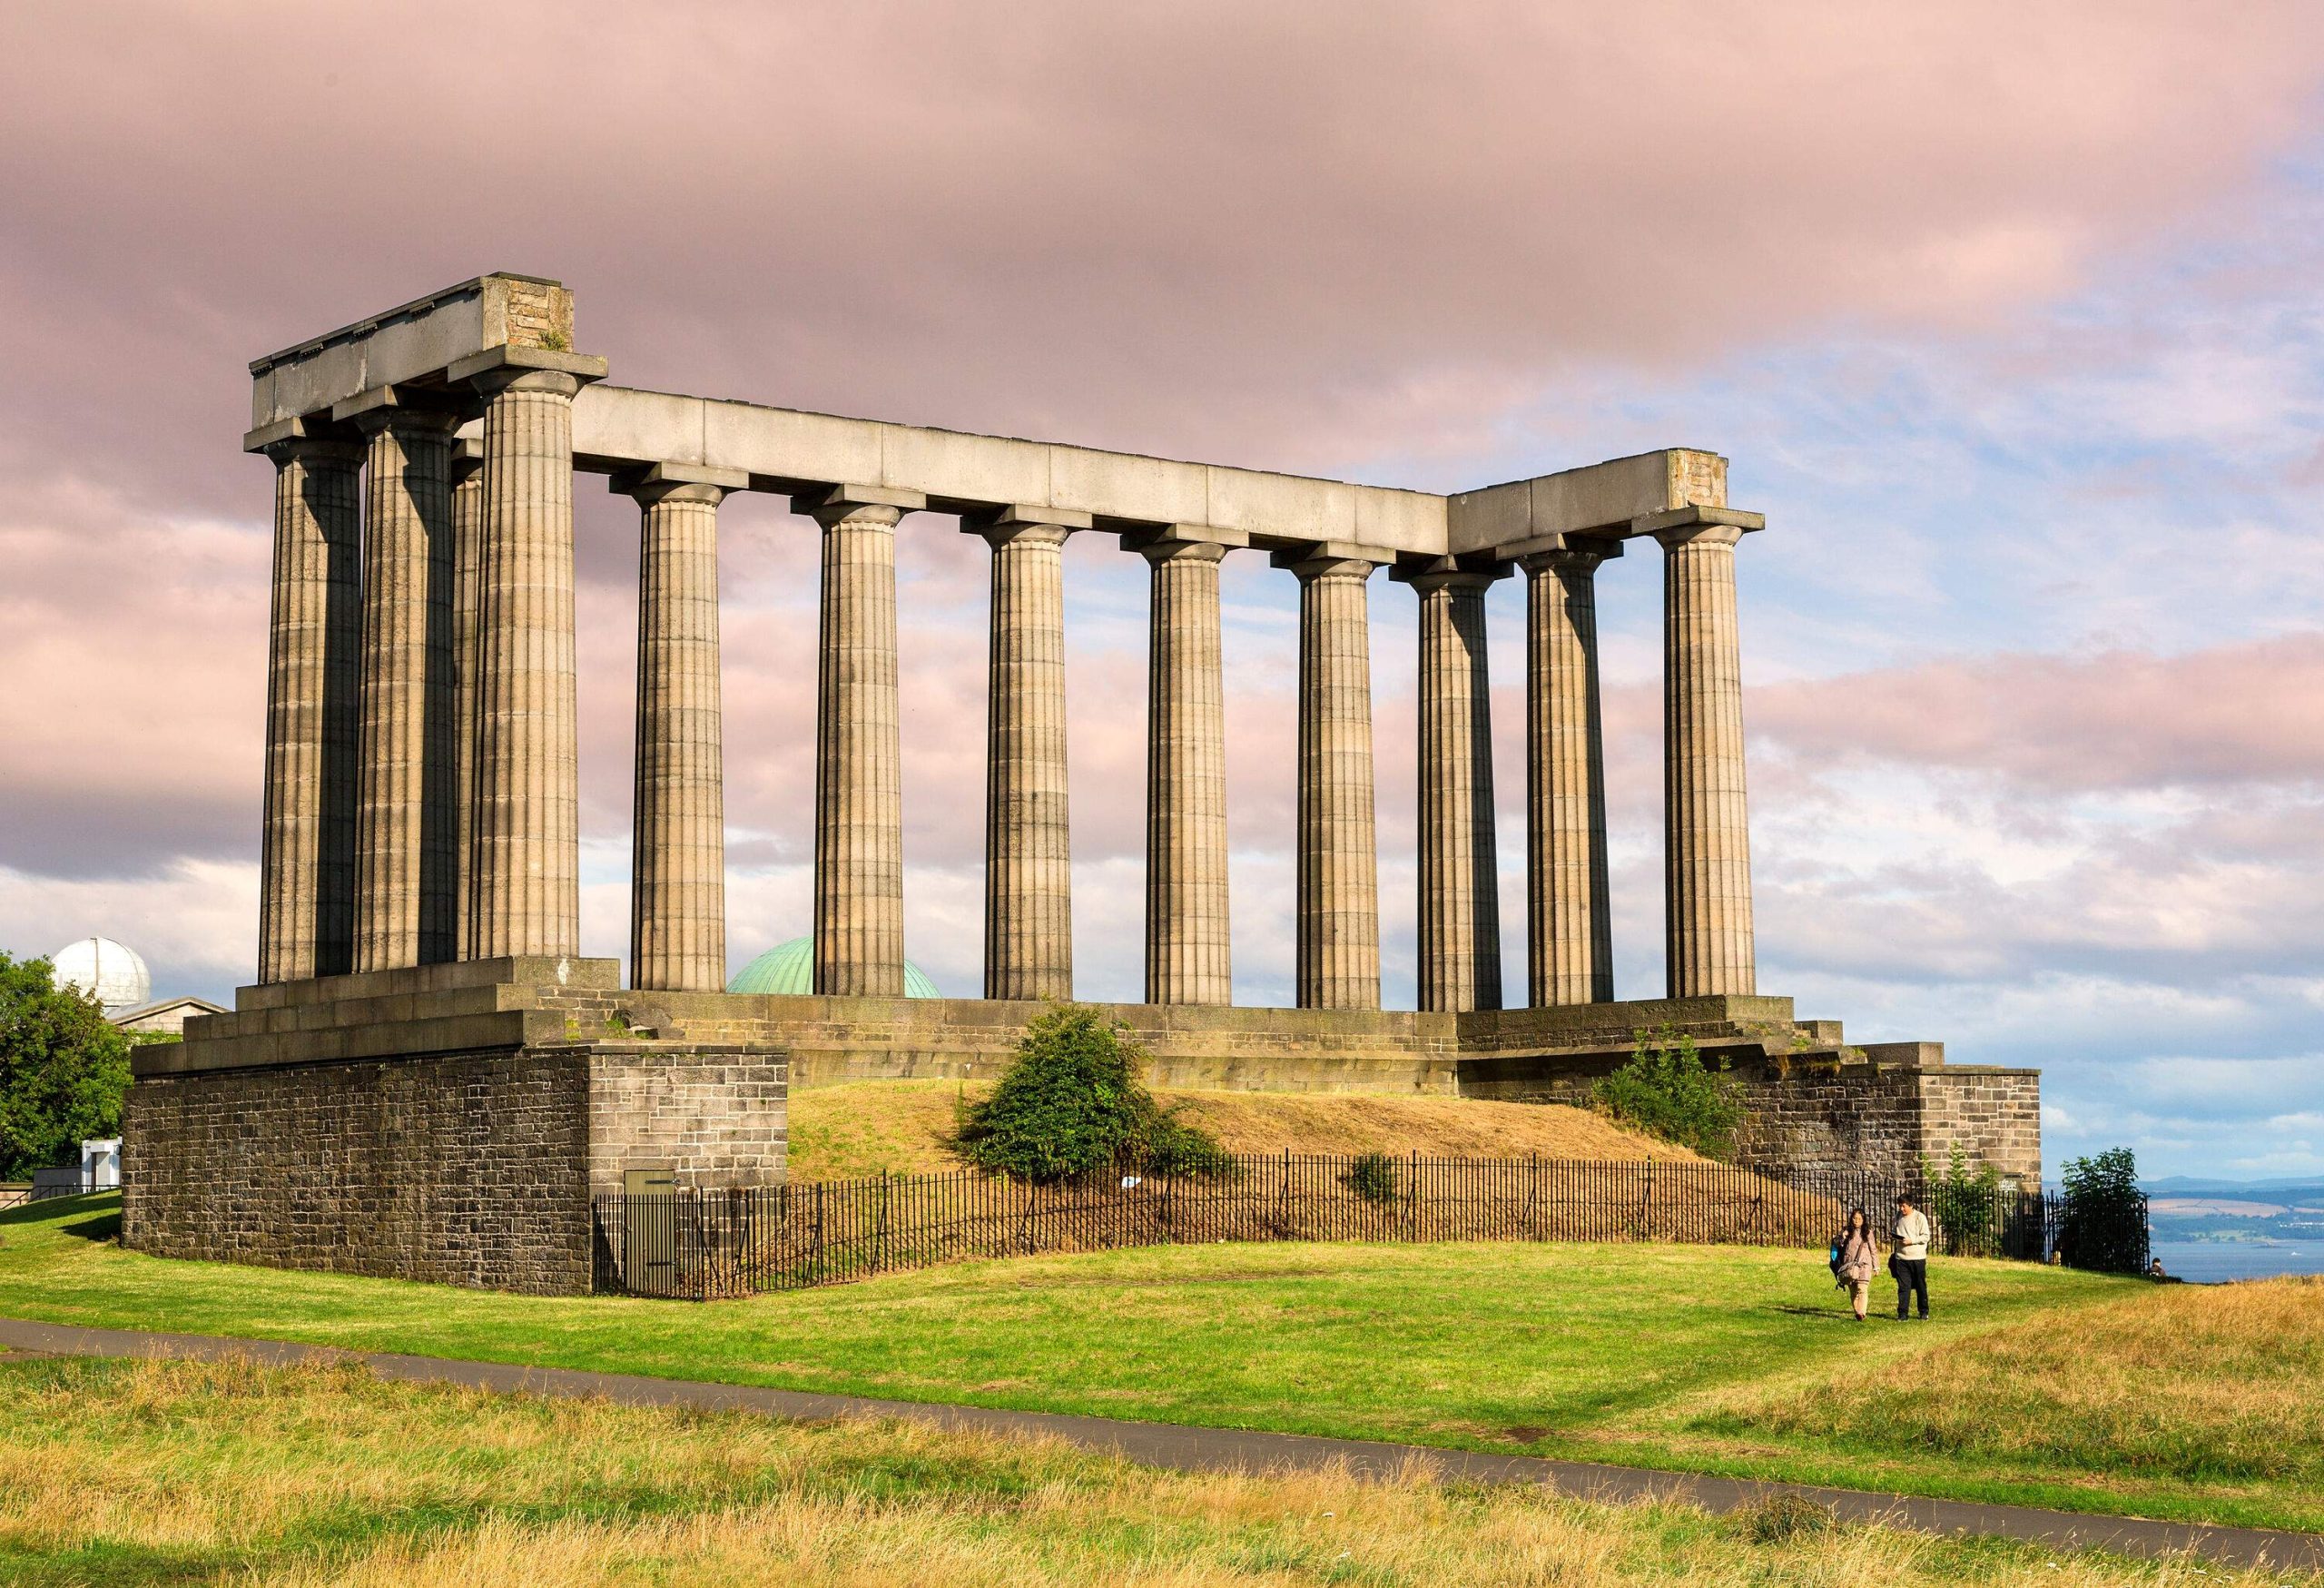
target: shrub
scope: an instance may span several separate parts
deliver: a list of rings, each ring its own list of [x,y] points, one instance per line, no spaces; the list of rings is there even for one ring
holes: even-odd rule
[[[1988,1162],[1970,1170],[1964,1149],[1957,1144],[1952,1148],[1948,1165],[1940,1171],[1924,1157],[1919,1162],[1928,1200],[1927,1211],[1937,1229],[1948,1255],[1993,1256],[2000,1228],[2001,1179],[1999,1168]]]
[[[1035,1020],[990,1095],[964,1111],[954,1148],[976,1166],[1038,1182],[1063,1181],[1109,1169],[1181,1175],[1220,1175],[1231,1170],[1231,1159],[1211,1136],[1160,1107],[1138,1078],[1143,1053],[1115,1027],[1087,1008],[1059,1004]]]
[[[1693,1040],[1666,1025],[1658,1031],[1639,1031],[1632,1056],[1625,1064],[1596,1083],[1592,1095],[1596,1106],[1613,1119],[1712,1158],[1731,1157],[1743,1113],[1739,1084],[1726,1073],[1729,1062],[1722,1056],[1714,1062],[1702,1058]]]
[[[1361,1199],[1384,1206],[1394,1201],[1399,1190],[1395,1160],[1384,1153],[1372,1152],[1356,1157],[1343,1178],[1344,1183]]]
[[[2138,1183],[2133,1149],[2117,1147],[2069,1161],[2063,1168],[2063,1202],[2057,1243],[2065,1263],[2077,1268],[2134,1274],[2146,1267],[2149,1249],[2148,1201]]]

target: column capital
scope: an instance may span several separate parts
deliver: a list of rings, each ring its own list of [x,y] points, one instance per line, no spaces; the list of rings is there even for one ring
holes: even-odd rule
[[[749,476],[745,471],[671,463],[657,463],[640,469],[624,470],[608,478],[608,488],[612,493],[631,496],[643,508],[668,499],[718,505],[729,492],[748,488]]]
[[[791,497],[792,511],[814,518],[825,530],[844,522],[893,526],[904,513],[926,509],[928,500],[923,493],[883,487],[861,485],[836,485]]]
[[[1375,554],[1334,543],[1324,544],[1273,552],[1270,558],[1272,566],[1293,572],[1304,584],[1321,579],[1351,578],[1366,582],[1382,563]]]
[[[1575,542],[1565,546],[1530,552],[1516,558],[1516,564],[1530,578],[1546,575],[1591,577],[1601,564],[1622,555],[1620,542],[1599,540]]]
[[[1173,538],[1145,539],[1131,547],[1151,564],[1157,565],[1172,562],[1204,562],[1215,564],[1220,562],[1230,548],[1226,544],[1211,541]]]
[[[262,443],[253,449],[268,458],[280,471],[294,463],[311,465],[360,466],[368,455],[368,447],[360,440],[296,434],[290,434]]]
[[[1071,534],[1093,528],[1091,514],[1042,507],[1010,505],[962,515],[961,532],[984,538],[995,549],[1018,541],[1061,546]]]
[[[1668,549],[1698,543],[1733,547],[1747,533],[1765,529],[1765,515],[1720,508],[1687,507],[1631,520],[1632,533],[1652,536]]]
[[[1505,567],[1498,565],[1489,569],[1472,569],[1454,567],[1392,567],[1390,576],[1393,581],[1409,586],[1416,594],[1423,597],[1443,590],[1461,592],[1484,592],[1505,575]]]
[[[473,404],[460,402],[458,393],[389,384],[370,388],[333,403],[330,415],[334,423],[355,426],[369,436],[391,426],[400,430],[454,430],[473,409]]]
[[[507,389],[552,391],[571,397],[584,385],[605,379],[609,370],[606,359],[539,347],[505,345],[487,349],[451,364],[444,372],[448,385],[470,385],[487,397]]]
[[[481,439],[474,436],[456,436],[448,451],[447,458],[448,478],[456,487],[481,472],[484,461],[484,449]]]

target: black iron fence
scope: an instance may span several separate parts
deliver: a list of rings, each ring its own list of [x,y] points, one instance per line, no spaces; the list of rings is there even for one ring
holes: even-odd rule
[[[1906,1192],[1930,1215],[1941,1253],[2044,1260],[2054,1248],[2063,1198],[2018,1188],[1962,1188],[1852,1170],[1753,1169],[1718,1164],[1285,1155],[1235,1158],[1231,1173],[1215,1178],[1122,1176],[1044,1187],[976,1172],[595,1198],[595,1286],[601,1292],[704,1299],[822,1285],[963,1258],[1216,1241],[1645,1241],[1820,1248],[1855,1206],[1867,1208],[1885,1235],[1896,1195]]]

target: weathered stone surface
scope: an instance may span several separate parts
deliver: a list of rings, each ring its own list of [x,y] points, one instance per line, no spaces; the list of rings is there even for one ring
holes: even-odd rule
[[[457,809],[453,802],[453,719],[458,702],[453,630],[455,551],[448,466],[453,416],[379,406],[360,416],[369,438],[366,488],[354,969],[367,972],[454,958]]]
[[[1738,631],[1736,612],[1733,557],[1742,528],[1719,522],[1699,522],[1658,533],[1665,549],[1665,731],[1667,946],[1669,985],[1673,996],[1751,992],[1756,981]]]
[[[1296,995],[1301,1008],[1376,1011],[1380,1004],[1376,838],[1369,662],[1367,582],[1375,566],[1363,558],[1320,557],[1293,564],[1301,586],[1297,838]]]
[[[1146,902],[1146,999],[1151,1004],[1228,1004],[1232,996],[1218,571],[1222,545],[1173,538],[1147,545],[1143,553],[1151,566]]]
[[[1610,547],[1587,545],[1540,552],[1521,560],[1527,577],[1527,725],[1529,1001],[1536,1006],[1609,1001],[1613,996],[1606,811],[1594,578]]]
[[[1498,1010],[1502,1000],[1492,755],[1484,599],[1493,575],[1435,571],[1409,579],[1419,597],[1419,1005],[1423,1011]]]
[[[992,547],[988,728],[984,961],[985,995],[992,999],[1069,999],[1073,989],[1068,769],[1067,764],[1062,550],[1068,528],[1004,520],[980,530]]]
[[[573,953],[578,942],[578,798],[573,582],[571,403],[580,381],[569,374],[507,368],[478,378],[486,395],[477,764],[471,851],[470,957]]]
[[[359,469],[365,453],[359,445],[293,438],[267,449],[277,468],[271,608],[264,801],[261,832],[259,981],[272,982],[344,973],[352,965],[359,666]]]
[[[453,571],[451,635],[453,706],[440,764],[448,782],[453,827],[450,884],[452,902],[452,951],[445,959],[465,957],[471,941],[470,924],[478,721],[483,522],[483,474],[481,441],[455,440],[448,458]]]
[[[819,993],[836,996],[900,996],[904,990],[900,723],[896,644],[894,531],[901,508],[863,503],[859,496],[840,496],[816,510],[823,535],[817,729],[814,885],[814,985]]]
[[[714,483],[652,479],[632,488],[642,508],[633,833],[631,981],[638,988],[717,991],[726,978],[722,718],[718,599],[717,511],[727,488]]]
[[[513,1049],[140,1078],[131,1091],[124,1128],[123,1244],[151,1254],[375,1275],[544,1294],[586,1292],[591,1280],[590,1196],[619,1191],[626,1169],[675,1169],[688,1187],[774,1183],[783,1177],[788,1060],[777,1050],[616,1042],[550,1043]]]

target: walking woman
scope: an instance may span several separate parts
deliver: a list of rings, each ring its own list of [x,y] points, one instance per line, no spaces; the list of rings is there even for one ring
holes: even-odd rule
[[[1834,1244],[1837,1253],[1836,1275],[1848,1290],[1856,1321],[1863,1322],[1866,1319],[1869,1287],[1879,1265],[1876,1234],[1865,1208],[1858,1207],[1850,1212]]]

